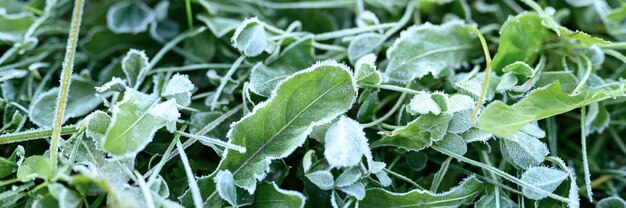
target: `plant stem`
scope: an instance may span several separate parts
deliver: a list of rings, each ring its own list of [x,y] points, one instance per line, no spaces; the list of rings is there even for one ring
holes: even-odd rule
[[[585,126],[586,120],[586,107],[582,107],[581,110],[580,126],[581,130],[581,145],[583,164],[584,178],[585,184],[587,188],[587,195],[591,203],[592,201],[593,203],[593,199],[592,197],[593,195],[591,187],[590,172],[589,167],[589,163],[587,155],[586,128],[586,124]]]
[[[380,118],[377,119],[369,123],[363,124],[362,125],[363,128],[366,128],[374,126],[384,121],[390,117],[399,109],[403,102],[406,96],[406,93],[402,93],[402,94],[398,100],[394,105],[391,110]]]
[[[524,187],[530,189],[535,192],[542,194],[559,201],[567,203],[570,201],[566,198],[544,190],[540,188],[527,183],[499,169],[470,159],[463,156],[447,150],[436,145],[430,146],[435,150],[452,157],[456,158],[456,159],[478,167],[482,168],[514,183]]]
[[[192,192],[192,197],[195,207],[198,208],[202,207],[203,203],[198,185],[197,185],[195,177],[189,164],[189,161],[183,148],[182,145],[179,140],[177,140],[176,145],[178,152],[180,153],[180,157],[188,180],[188,184],[190,188],[191,194]]]
[[[215,93],[212,98],[213,98],[210,107],[211,105],[211,110],[215,109],[216,106],[222,91],[226,85],[230,80],[232,76],[237,70],[240,64],[245,60],[245,56],[242,55],[236,60],[228,71],[227,71],[226,75],[223,76],[220,81],[220,84],[216,90]]]
[[[185,0],[185,6],[187,17],[187,22],[190,30],[193,30],[193,16],[191,8],[191,4],[190,0]]]
[[[481,106],[482,106],[487,89],[489,83],[491,71],[492,71],[491,64],[492,61],[488,46],[483,36],[477,28],[473,27],[469,27],[470,31],[476,34],[478,37],[482,46],[486,62],[486,66],[484,78],[480,96],[479,97],[476,104],[475,108],[472,114],[470,122],[473,122],[477,115]]]
[[[395,177],[404,181],[414,186],[419,189],[426,190],[423,187],[416,183],[412,180],[400,174],[394,172],[386,168],[382,169],[387,173],[394,177]]]
[[[364,84],[358,84],[365,87],[370,87],[388,90],[394,91],[411,94],[419,94],[420,92],[415,90],[404,87],[401,87],[393,85],[389,85],[379,84],[381,85],[368,84],[362,83]]]
[[[55,118],[53,124],[52,136],[50,148],[50,158],[53,175],[56,171],[58,148],[58,143],[61,135],[63,118],[69,92],[69,87],[71,83],[71,76],[73,69],[73,64],[76,50],[83,10],[84,0],[75,0],[72,16],[71,25],[67,42],[67,46],[61,76],[61,83],[55,109]]]

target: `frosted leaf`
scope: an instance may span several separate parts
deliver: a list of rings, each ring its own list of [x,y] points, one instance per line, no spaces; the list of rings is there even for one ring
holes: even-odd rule
[[[458,111],[453,113],[453,116],[449,124],[448,129],[447,131],[451,133],[459,134],[464,132],[468,130],[472,127],[475,122],[471,122],[471,118],[473,111],[472,109],[465,109],[467,110]]]
[[[375,62],[377,57],[373,54],[369,54],[360,58],[355,65],[355,77],[357,84],[361,84],[361,83],[378,85],[378,84],[382,83],[382,77],[381,72],[377,71]]]
[[[474,108],[476,103],[470,96],[462,94],[455,94],[451,96],[450,96],[448,100],[448,104],[447,104],[449,113],[450,112],[456,112],[469,109],[473,109]]]
[[[365,153],[370,151],[367,142],[363,128],[359,123],[347,117],[343,116],[342,115],[336,123],[329,127],[326,133],[324,145],[325,148],[324,155],[329,164],[333,167],[352,167],[358,165]]]
[[[553,192],[569,175],[565,172],[557,169],[546,167],[532,167],[525,171],[522,175],[521,180],[529,184],[542,189],[548,192]],[[540,200],[547,197],[547,195],[533,191],[523,186],[522,191],[524,196],[530,199],[536,200]]]
[[[518,132],[511,136],[501,139],[501,150],[504,158],[508,161],[513,165],[521,168],[526,169],[530,167],[538,165],[545,160],[545,158],[549,153],[546,144],[542,142],[538,139],[525,133],[522,132]]]
[[[421,114],[426,114],[431,113],[435,115],[439,115],[442,111],[442,110],[435,100],[432,98],[431,94],[424,92],[420,92],[420,93],[416,95],[411,99],[409,104],[407,107],[407,112],[408,112],[414,115]]]
[[[380,42],[383,37],[381,34],[375,33],[364,33],[359,35],[358,35],[351,40],[347,50],[348,58],[351,63],[355,63],[358,59],[368,54],[372,53],[377,54],[380,49],[375,43]]]
[[[466,142],[464,141],[462,137],[456,134],[446,134],[442,140],[435,143],[438,145],[443,148],[460,155],[464,155],[467,151],[468,150]]]
[[[366,10],[362,12],[361,13],[357,18],[356,21],[356,25],[359,27],[364,27],[381,24],[378,18],[373,12]]]
[[[237,194],[236,190],[232,173],[228,170],[220,170],[215,177],[215,185],[218,193],[222,199],[223,199],[233,206],[237,207]]]
[[[354,167],[346,170],[336,179],[335,184],[336,187],[341,187],[348,186],[358,181],[362,175],[361,172],[358,167]]]
[[[481,130],[477,128],[470,128],[470,129],[462,134],[461,135],[467,143],[468,142],[474,142],[478,141],[482,142],[486,142],[492,138],[493,138],[493,134],[490,133],[486,131]]]
[[[377,177],[380,184],[385,187],[391,185],[392,182],[388,175],[384,171],[380,171],[382,172],[375,173],[376,178]]]
[[[140,51],[135,49],[130,49],[125,56],[122,61],[122,69],[126,76],[130,86],[134,86],[138,84],[139,80],[143,79],[142,76],[144,76],[142,71],[149,65],[148,61],[148,57],[146,55],[144,51]]]
[[[321,189],[325,190],[329,190],[332,189],[334,182],[334,178],[330,171],[324,170],[319,170],[321,171],[316,171],[305,175],[311,182]]]
[[[306,173],[310,170],[313,163],[313,159],[315,152],[314,150],[309,150],[304,156],[302,162],[304,173]]]
[[[168,99],[175,99],[177,104],[184,106],[190,105],[191,99],[191,92],[195,87],[189,79],[187,75],[175,74],[168,82],[162,94],[162,95]]]
[[[153,11],[145,4],[140,1],[120,1],[109,8],[107,12],[107,25],[109,29],[115,33],[132,33],[134,34],[146,31],[150,22],[154,19]]]
[[[626,208],[626,201],[625,201],[621,198],[618,196],[611,196],[613,197],[608,197],[601,200],[597,203],[597,208]]]
[[[124,91],[124,90],[127,86],[125,81],[123,79],[116,77],[111,77],[113,78],[109,81],[98,87],[95,87],[95,88],[98,93],[101,93],[109,91]]]
[[[500,93],[502,93],[508,90],[510,90],[517,84],[518,80],[517,76],[509,72],[507,73],[506,73],[501,77],[500,81],[496,87],[496,91]]]
[[[165,120],[167,129],[172,133],[175,129],[176,122],[180,115],[176,106],[176,102],[172,99],[165,102],[156,105],[148,110],[148,113],[153,116],[160,119]]]
[[[231,39],[232,45],[245,55],[249,57],[254,57],[259,55],[265,51],[271,51],[272,47],[269,42],[267,33],[263,24],[255,17],[248,19],[244,20],[237,28],[234,33]]]
[[[338,189],[349,195],[353,196],[358,200],[362,200],[365,196],[365,186],[360,182],[356,182],[358,183],[354,183],[348,186],[340,187]]]

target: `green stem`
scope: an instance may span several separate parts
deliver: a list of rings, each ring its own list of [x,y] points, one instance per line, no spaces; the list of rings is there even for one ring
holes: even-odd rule
[[[403,102],[406,96],[406,93],[402,93],[402,94],[398,100],[394,105],[391,110],[380,118],[377,119],[369,123],[363,124],[362,125],[363,128],[366,128],[374,126],[384,121],[390,117],[399,109]]]
[[[470,121],[473,122],[476,117],[483,102],[486,93],[490,78],[491,70],[492,72],[491,63],[492,61],[488,46],[483,36],[479,30],[477,28],[473,27],[469,27],[469,30],[477,35],[479,39],[482,46],[486,62],[486,66],[483,84],[482,86],[481,93],[478,99]]]
[[[416,183],[412,180],[400,174],[394,172],[386,168],[382,169],[387,173],[394,177],[395,177],[404,181],[414,186],[419,189],[426,190],[423,187]]]
[[[470,159],[463,156],[447,150],[443,148],[434,145],[430,147],[436,150],[447,155],[455,158],[460,161],[462,161],[475,166],[482,168],[514,183],[529,189],[535,192],[542,194],[559,201],[567,203],[570,201],[566,198],[544,190],[540,188],[527,183],[511,175],[492,166],[487,165]]]
[[[382,84],[380,85],[368,84],[362,83],[364,84],[359,84],[360,86],[367,87],[377,88],[382,89],[394,91],[411,94],[419,94],[420,92],[415,90],[404,87],[402,87],[391,85],[386,85]]]
[[[69,87],[71,83],[71,75],[73,70],[74,60],[77,44],[82,17],[84,2],[84,0],[75,0],[72,16],[71,25],[67,42],[67,46],[61,76],[61,82],[55,109],[55,116],[53,124],[52,136],[50,148],[50,159],[52,167],[52,174],[56,172],[58,148],[58,143],[61,135],[63,118],[69,92]]]
[[[573,92],[573,94],[578,94],[590,76],[591,74],[592,68],[592,64],[589,58],[583,55],[579,55],[585,60],[586,64],[586,69],[585,73],[580,81],[576,87]]]
[[[217,103],[222,92],[226,85],[230,80],[232,76],[237,70],[240,64],[245,60],[245,56],[242,55],[236,60],[226,74],[221,78],[220,83],[220,84],[216,90],[210,105],[212,111],[217,105]]]
[[[179,153],[180,153],[180,157],[188,180],[188,185],[189,185],[193,201],[196,208],[203,207],[203,203],[198,185],[197,185],[195,177],[189,164],[189,161],[184,149],[183,148],[181,143],[177,140],[176,146]]]
[[[193,30],[193,20],[192,16],[193,16],[191,8],[191,4],[190,0],[185,0],[185,6],[187,17],[187,22],[190,30]]]
[[[586,120],[586,107],[582,107],[581,110],[580,126],[581,130],[581,145],[583,164],[584,178],[585,184],[587,188],[587,194],[590,201],[590,202],[594,202],[592,197],[593,195],[591,187],[591,181],[590,176],[589,163],[587,155],[586,129],[586,124],[585,126]]]

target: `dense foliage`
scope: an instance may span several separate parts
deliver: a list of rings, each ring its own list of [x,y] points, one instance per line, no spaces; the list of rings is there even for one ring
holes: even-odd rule
[[[622,0],[475,0],[318,0],[296,1],[262,0],[27,0],[0,0],[0,111],[3,115],[0,130],[0,207],[297,207],[626,207],[626,141],[621,137],[626,134],[626,2]]]

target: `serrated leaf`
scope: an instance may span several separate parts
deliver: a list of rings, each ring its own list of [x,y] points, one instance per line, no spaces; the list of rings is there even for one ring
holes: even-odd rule
[[[174,99],[159,104],[155,97],[147,95],[127,87],[123,100],[117,103],[113,108],[113,114],[110,125],[107,129],[101,148],[112,155],[123,157],[132,157],[142,150],[150,142],[151,142],[156,131],[166,125],[171,129],[180,115],[175,105]]]
[[[259,55],[265,51],[270,51],[272,47],[268,40],[269,34],[265,30],[264,25],[256,17],[244,20],[236,29],[231,39],[232,45],[245,55],[249,57],[254,57]]]
[[[488,105],[481,115],[478,120],[478,127],[499,137],[505,137],[513,134],[523,127],[532,122],[555,115],[561,114],[580,107],[596,102],[615,97],[624,96],[624,84],[610,85],[602,88],[592,89],[583,89],[578,95],[568,95],[563,92],[560,82],[557,81],[552,84],[544,88],[540,88],[530,93],[525,97],[513,105],[509,106],[500,101],[496,101]]]
[[[323,190],[329,190],[333,188],[334,184],[334,178],[331,172],[327,170],[319,170],[305,175],[308,180],[309,180],[319,188]]]
[[[361,158],[366,154],[369,154],[370,150],[363,129],[359,123],[345,116],[341,116],[337,122],[330,126],[326,132],[324,146],[324,155],[331,167],[352,167],[356,166],[361,162]]]
[[[400,36],[394,43],[392,47],[387,50],[387,58],[390,60],[385,72],[391,80],[402,82],[406,82],[431,74],[436,78],[445,69],[450,68],[454,68],[467,61],[472,54],[473,50],[477,49],[476,38],[469,30],[467,25],[461,21],[451,21],[440,25],[434,25],[427,23],[417,26],[413,26],[402,32]]]
[[[372,148],[383,146],[393,146],[414,151],[419,151],[431,145],[433,141],[439,141],[445,136],[451,119],[452,119],[452,114],[448,113],[443,113],[438,115],[426,114],[419,117],[414,121],[410,123],[406,126],[399,129],[394,130],[391,135],[383,137],[383,138],[372,143]]]
[[[281,189],[274,183],[261,183],[258,187],[256,192],[254,196],[254,203],[250,205],[250,207],[263,208],[273,208],[280,207],[278,208],[300,207],[300,208],[304,207],[306,201],[306,197],[297,191],[293,191]]]
[[[140,76],[144,76],[142,72],[148,65],[148,58],[144,51],[140,51],[135,49],[130,49],[125,56],[122,61],[122,69],[125,74],[127,78],[128,84],[131,86],[135,86],[139,80],[141,80]]]
[[[307,135],[311,132],[313,127],[330,121],[348,110],[356,98],[356,87],[348,68],[333,61],[326,61],[314,65],[307,69],[295,74],[281,83],[266,102],[257,105],[253,111],[241,120],[233,124],[228,136],[232,144],[243,146],[248,150],[244,153],[228,150],[225,153],[217,170],[232,170],[236,185],[253,193],[256,186],[256,181],[264,178],[272,160],[283,158],[290,154],[305,141]]]
[[[110,30],[116,33],[132,33],[134,34],[146,31],[148,29],[148,25],[154,18],[152,11],[147,5],[142,2],[138,1],[122,1],[113,5],[108,9],[107,14],[107,25]]]
[[[354,74],[357,84],[372,84],[377,85],[382,83],[382,77],[381,73],[377,69],[375,62],[377,57],[373,54],[368,54],[360,58],[359,58],[355,65],[355,70]]]
[[[483,191],[484,183],[475,178],[475,176],[470,176],[463,181],[460,185],[446,192],[440,193],[433,193],[429,191],[416,189],[405,193],[394,193],[383,189],[375,188],[367,190],[365,197],[359,204],[363,207],[457,207],[466,204],[472,203],[477,196]]]
[[[42,155],[36,155],[26,158],[18,168],[16,177],[21,181],[25,182],[33,179],[38,178],[47,180],[52,177],[52,168],[50,162],[48,158]]]
[[[101,104],[102,100],[96,96],[95,83],[80,77],[75,76],[72,79],[69,91],[68,98],[63,119],[63,123],[69,119],[82,116],[92,111]],[[52,126],[55,115],[55,105],[58,94],[58,88],[53,88],[39,95],[31,104],[29,108],[29,117],[32,122],[41,127],[48,128]]]
[[[250,89],[257,94],[269,97],[271,93],[281,81],[296,72],[306,68],[315,63],[315,59],[313,55],[313,42],[311,38],[303,38],[303,39],[293,42],[284,49],[279,58],[267,64],[260,63],[254,66],[250,75]]]
[[[500,44],[493,60],[493,69],[497,72],[501,72],[508,65],[518,61],[524,62],[528,64],[534,63],[539,54],[538,52],[542,47],[548,36],[548,30],[541,25],[542,18],[535,13],[526,12],[510,18],[500,27],[500,42],[508,44]]]
[[[532,167],[525,171],[522,175],[521,180],[529,184],[542,189],[548,192],[553,192],[569,175],[565,172],[557,169],[546,167]],[[525,197],[535,200],[540,200],[548,196],[538,193],[533,191],[524,187],[522,191]]]

